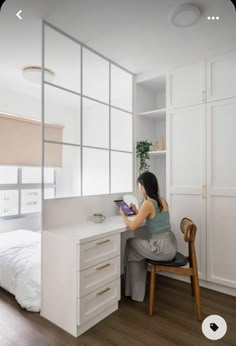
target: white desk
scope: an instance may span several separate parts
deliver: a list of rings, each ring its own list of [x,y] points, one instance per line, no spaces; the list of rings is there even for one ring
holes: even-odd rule
[[[73,335],[77,337],[94,325],[117,309],[120,298],[120,291],[121,233],[128,230],[121,216],[117,215],[106,219],[103,223],[88,222],[56,229],[42,231],[42,292],[41,315]]]

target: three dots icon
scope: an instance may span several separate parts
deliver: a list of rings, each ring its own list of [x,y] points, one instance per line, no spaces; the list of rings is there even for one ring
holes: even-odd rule
[[[218,20],[221,18],[218,16],[208,16],[207,19],[210,20]]]

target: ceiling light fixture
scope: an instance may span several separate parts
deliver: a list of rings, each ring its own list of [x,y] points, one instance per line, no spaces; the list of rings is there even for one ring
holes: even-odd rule
[[[199,7],[195,5],[191,4],[183,4],[174,9],[170,16],[170,20],[172,24],[172,25],[182,28],[189,27],[197,23],[201,16],[201,11]]]
[[[29,81],[34,83],[39,84],[41,83],[41,78],[42,68],[39,66],[26,66],[28,67],[23,68],[23,75],[25,79]],[[47,80],[49,82],[53,82],[55,75],[55,73],[51,70],[47,68],[44,68],[44,72],[45,80]]]

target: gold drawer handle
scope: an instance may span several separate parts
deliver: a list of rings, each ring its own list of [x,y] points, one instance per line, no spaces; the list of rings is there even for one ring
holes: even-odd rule
[[[99,296],[103,294],[111,289],[112,288],[109,287],[105,288],[105,289],[101,291],[96,293],[97,296]]]
[[[105,268],[111,265],[112,264],[108,263],[107,264],[97,267],[96,266],[96,270],[100,270]]]
[[[99,245],[112,241],[109,239],[99,242],[97,242],[96,245]]]

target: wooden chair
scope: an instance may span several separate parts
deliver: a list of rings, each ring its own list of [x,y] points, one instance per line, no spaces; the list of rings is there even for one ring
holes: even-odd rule
[[[200,298],[200,290],[199,283],[197,266],[197,262],[194,243],[197,229],[196,225],[188,218],[183,218],[180,224],[181,231],[183,232],[185,242],[189,243],[188,244],[189,250],[189,256],[187,257],[177,251],[176,257],[171,261],[155,261],[148,259],[148,262],[151,266],[150,292],[149,305],[149,316],[152,316],[153,312],[154,305],[155,289],[155,274],[162,271],[181,275],[185,275],[190,276],[191,280],[192,296],[195,296],[196,302],[198,320],[201,321],[202,320],[202,316]],[[182,267],[189,263],[189,268],[184,268]]]

